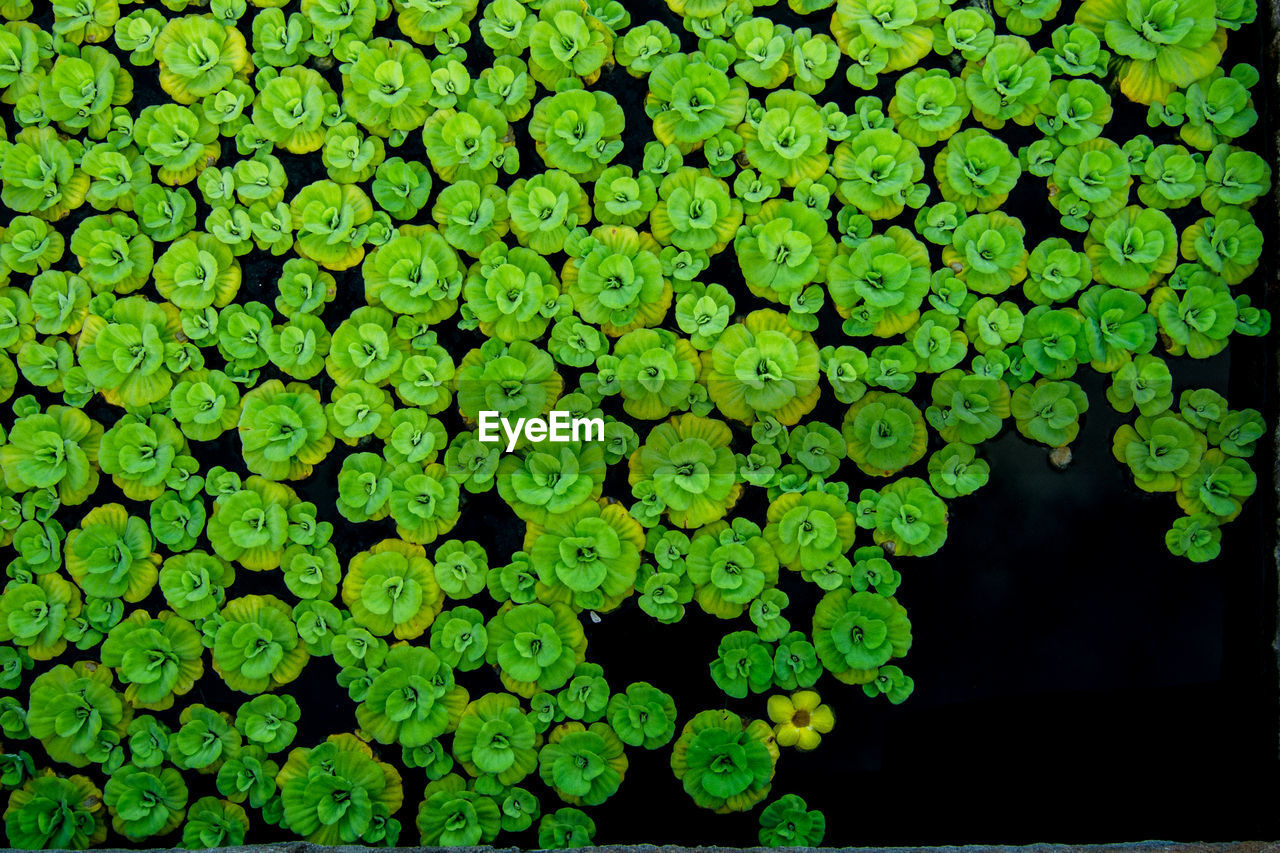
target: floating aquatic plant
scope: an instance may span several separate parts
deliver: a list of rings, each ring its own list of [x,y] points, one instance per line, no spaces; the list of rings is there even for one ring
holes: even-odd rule
[[[759,813],[764,846],[817,846],[827,821],[794,793],[767,803],[781,746],[815,749],[834,718],[813,689],[833,677],[896,705],[910,698],[911,621],[896,597],[913,558],[938,554],[948,536],[951,502],[979,495],[995,475],[985,444],[1013,432],[1065,459],[1098,407],[1088,373],[1104,373],[1105,401],[1126,418],[1112,437],[1113,456],[1141,490],[1170,495],[1169,553],[1210,562],[1258,485],[1251,461],[1268,429],[1262,413],[1180,381],[1183,359],[1210,359],[1271,326],[1255,285],[1265,250],[1257,203],[1271,191],[1271,166],[1250,148],[1259,122],[1258,69],[1221,63],[1230,38],[1256,19],[1255,3],[1199,0],[1005,0],[957,8],[938,1],[789,0],[789,24],[760,3],[671,0],[663,23],[622,2],[223,0],[134,4],[57,0],[43,18],[31,2],[1,2],[0,139],[0,337],[0,545],[9,549],[0,611],[0,784],[10,845],[78,849],[106,843],[240,845],[266,825],[319,844],[400,844],[409,814],[423,845],[485,845],[525,832],[545,848],[593,843],[591,808],[624,793],[630,754],[669,749],[672,772],[699,807]],[[589,658],[586,627],[633,609],[660,627],[695,618],[721,628],[700,652],[708,678],[744,712],[678,707],[672,683],[622,680],[609,660]],[[604,433],[560,442],[523,433],[491,441],[486,414],[508,419],[598,418]],[[293,688],[329,676],[349,731],[333,733]],[[225,708],[205,688],[212,678],[243,697]],[[421,799],[405,804],[401,778],[425,777]]]

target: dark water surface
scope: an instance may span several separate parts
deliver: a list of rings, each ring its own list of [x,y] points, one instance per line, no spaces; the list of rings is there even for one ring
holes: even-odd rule
[[[1260,488],[1239,519],[1225,528],[1222,557],[1199,566],[1167,554],[1163,534],[1179,513],[1171,495],[1145,495],[1111,456],[1111,436],[1129,417],[1112,412],[1102,395],[1108,382],[1085,366],[1076,376],[1092,402],[1067,472],[1049,467],[1046,449],[1023,440],[1011,427],[979,451],[991,464],[991,482],[974,497],[952,501],[949,541],[933,558],[893,561],[904,576],[898,597],[910,611],[915,642],[902,667],[915,678],[916,694],[896,708],[825,676],[816,687],[836,711],[836,728],[812,754],[783,751],[773,794],[796,793],[827,813],[830,845],[1280,837],[1275,651],[1274,502],[1270,492],[1271,446],[1254,459]],[[721,636],[742,624],[719,622],[691,606],[683,623],[662,627],[643,614],[632,600],[597,624],[584,618],[591,661],[602,663],[612,687],[644,678],[675,695],[682,725],[696,710],[720,706],[763,717],[763,696],[729,700],[711,682],[707,668]],[[628,751],[631,767],[618,795],[592,810],[600,842],[755,844],[758,812],[720,817],[695,807],[670,772],[669,749]],[[1276,422],[1271,342],[1237,338],[1229,352],[1203,362],[1172,358],[1176,390],[1208,386],[1228,395],[1233,407],[1257,406]],[[304,708],[296,745],[312,746],[328,734],[355,728],[354,705],[337,685],[333,661],[316,657],[290,689]],[[351,526],[334,511],[335,477],[350,449],[341,443],[311,477],[294,488],[334,523],[341,560],[395,532],[390,521]],[[495,495],[468,496],[462,521],[449,537],[482,541],[495,565],[519,547],[523,529]],[[615,68],[599,82],[627,109],[627,148],[619,161],[637,165],[650,132],[642,107],[645,85]],[[1058,228],[1041,180],[1025,173],[1006,210],[1028,224],[1028,247]],[[247,257],[240,300],[272,301],[280,263],[257,252]],[[323,316],[331,328],[364,300],[358,269],[339,275],[340,295]],[[210,671],[186,700],[233,712],[246,697],[227,690]],[[734,289],[740,311],[765,305],[747,294],[728,251],[704,277]],[[218,442],[192,445],[203,464],[240,468],[238,440],[231,433]],[[406,772],[401,844],[417,843],[414,815],[424,781],[420,770]],[[807,630],[815,589],[784,571],[794,626]],[[232,594],[285,593],[279,574],[240,571]],[[1149,129],[1116,92],[1117,116],[1105,133],[1119,142]],[[290,191],[324,175],[318,155],[280,157],[290,172]],[[1261,61],[1260,34],[1232,34],[1228,61]],[[626,0],[635,23],[655,17],[680,28],[662,2]],[[130,69],[138,83],[134,110],[159,100],[153,69]],[[477,334],[442,327],[441,340],[458,358],[481,340]],[[473,697],[500,685],[487,669],[464,677]],[[839,321],[829,307],[822,315],[819,343],[839,342]],[[840,76],[826,96],[851,112],[856,96]],[[1245,289],[1262,302],[1275,265],[1266,263]],[[1264,120],[1249,141],[1264,146],[1271,93],[1254,93]],[[625,473],[615,465],[605,494],[626,499]],[[185,773],[194,799],[213,792],[211,779]],[[740,504],[741,513],[762,520],[765,501],[757,494]],[[97,399],[87,411],[108,426],[119,414]],[[523,175],[542,166],[530,143],[521,145]],[[426,159],[416,135],[392,155]],[[1012,126],[1000,135],[1016,147],[1036,134]],[[837,423],[843,408],[827,400],[814,415]],[[553,794],[531,778],[545,811],[559,806]],[[284,837],[255,821],[251,840]],[[473,74],[488,61],[481,47],[470,49]],[[798,22],[782,3],[760,13]],[[106,479],[96,501],[122,500]],[[499,840],[535,846],[531,832]],[[846,464],[856,493],[867,480]],[[70,530],[87,505],[63,518]],[[453,435],[462,424],[452,415],[443,418]],[[327,399],[330,383],[322,374],[316,381]],[[883,83],[875,93],[887,102],[892,89]],[[399,766],[398,748],[380,752]],[[87,209],[65,222],[67,235]],[[1273,238],[1275,222],[1258,208]],[[927,395],[927,378],[911,395]],[[123,501],[137,515],[145,506]]]

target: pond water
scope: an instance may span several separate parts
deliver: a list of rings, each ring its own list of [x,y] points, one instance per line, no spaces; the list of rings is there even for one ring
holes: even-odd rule
[[[893,563],[904,575],[898,597],[910,612],[915,643],[902,665],[915,680],[915,694],[897,707],[824,677],[817,688],[836,713],[836,727],[813,754],[787,752],[774,783],[774,794],[797,793],[828,815],[828,845],[896,845],[947,843],[1280,837],[1275,635],[1273,453],[1268,444],[1255,460],[1260,489],[1225,532],[1222,557],[1200,566],[1167,554],[1162,535],[1178,512],[1171,495],[1144,495],[1111,455],[1111,435],[1126,421],[1104,402],[1105,379],[1085,367],[1077,376],[1092,402],[1066,471],[1052,468],[1045,448],[1023,440],[1011,427],[980,450],[991,466],[991,482],[974,497],[952,501],[949,538],[938,555]],[[712,684],[707,668],[726,626],[692,606],[681,624],[662,627],[631,603],[598,621],[583,619],[592,661],[604,664],[611,686],[646,679],[675,696],[682,724],[695,709],[723,707],[763,717],[763,696],[730,701]],[[758,811],[720,817],[695,807],[670,771],[668,750],[628,750],[631,766],[620,794],[591,811],[602,842],[754,845]],[[1233,408],[1258,407],[1275,423],[1273,342],[1237,337],[1230,352],[1202,362],[1174,360],[1175,390],[1208,386],[1228,396]],[[355,727],[354,706],[336,685],[334,662],[316,657],[290,689],[304,708],[297,746]],[[350,526],[333,509],[334,479],[348,450],[340,445],[296,491],[335,526],[341,560],[395,532],[390,521]],[[472,497],[451,538],[480,540],[496,564],[520,547],[523,527],[494,494]],[[1029,246],[1057,219],[1038,180],[1025,180],[1005,209],[1027,221]],[[597,87],[615,93],[632,126],[644,128],[643,87],[616,68]],[[280,263],[253,254],[239,298],[270,302]],[[364,300],[358,269],[339,275],[339,296],[324,318],[335,323]],[[187,700],[232,710],[245,698],[206,676]],[[741,276],[726,252],[704,278],[734,287],[740,309],[764,306],[741,290]],[[816,589],[783,572],[797,627],[807,628]],[[239,466],[239,441],[231,434],[197,449],[201,463]],[[401,844],[416,843],[413,814],[421,793],[421,773],[407,775]],[[281,156],[294,187],[322,176],[318,157]],[[240,572],[235,593],[281,592],[279,577]],[[661,2],[625,0],[634,20],[674,19]],[[1129,110],[1107,129],[1118,140],[1143,131],[1140,112]],[[1234,39],[1227,63],[1260,57],[1257,34]],[[442,329],[441,342],[459,355],[480,341],[476,334]],[[817,338],[820,345],[840,341],[838,317],[827,307]],[[466,676],[473,697],[500,684],[488,668]],[[149,77],[140,74],[135,109],[160,98]],[[740,513],[762,519],[766,502],[758,493],[739,504]],[[628,497],[624,470],[613,470],[605,494]],[[827,399],[814,414],[836,424],[844,408]],[[850,111],[857,93],[840,82],[833,99]],[[108,425],[118,414],[99,400],[86,409]],[[1260,145],[1268,129],[1265,94],[1257,94],[1264,121],[1251,137]],[[416,134],[399,155],[425,159]],[[639,165],[641,146],[629,144],[619,161]],[[540,164],[530,144],[522,140],[522,163]],[[533,846],[533,832],[499,840]],[[105,480],[98,500],[122,499]],[[1253,281],[1270,281],[1274,265],[1265,265]],[[1031,132],[1011,128],[1011,146]],[[793,18],[781,4],[769,14]]]

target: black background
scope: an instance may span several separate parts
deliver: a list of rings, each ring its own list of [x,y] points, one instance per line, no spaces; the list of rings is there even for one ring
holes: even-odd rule
[[[1092,403],[1066,473],[1050,468],[1046,449],[1023,440],[1010,428],[980,450],[991,466],[991,482],[973,497],[952,502],[949,541],[933,558],[894,561],[905,577],[898,595],[911,614],[915,644],[903,665],[917,685],[913,697],[896,708],[825,676],[817,688],[836,711],[836,728],[813,754],[784,750],[772,794],[798,793],[828,816],[827,845],[890,845],[1029,841],[1094,842],[1156,838],[1179,840],[1280,837],[1280,768],[1277,763],[1274,540],[1270,445],[1254,459],[1260,490],[1226,531],[1220,559],[1200,566],[1167,554],[1162,535],[1179,512],[1171,496],[1141,494],[1110,454],[1111,436],[1127,420],[1105,404],[1106,379],[1083,367],[1077,375]],[[597,624],[584,618],[590,660],[604,664],[612,687],[644,678],[675,695],[681,724],[699,709],[727,706],[746,715],[764,716],[764,696],[730,701],[712,684],[706,668],[722,635],[743,625],[720,622],[691,607],[684,623],[662,627],[644,615],[632,600]],[[618,794],[590,812],[602,843],[755,844],[758,811],[721,817],[695,807],[669,771],[667,750],[628,750],[631,767]],[[1271,341],[1237,338],[1228,352],[1203,362],[1171,358],[1176,390],[1208,386],[1226,394],[1234,407],[1257,406],[1275,423]],[[354,706],[336,685],[332,660],[315,658],[291,689],[304,707],[297,747],[355,727]],[[296,491],[335,524],[341,560],[395,532],[389,521],[350,526],[333,509],[334,478],[350,449],[341,444]],[[480,540],[498,565],[519,546],[522,528],[495,495],[464,496],[464,518],[449,538]],[[619,160],[637,165],[651,130],[641,107],[645,86],[615,67],[595,86],[614,93],[627,112],[626,148]],[[1059,230],[1041,180],[1025,172],[1006,209],[1028,225],[1028,245]],[[272,301],[280,260],[255,252],[242,259],[246,278],[238,300]],[[1103,133],[1120,142],[1141,131],[1162,142],[1174,134],[1147,129],[1143,111],[1116,93],[1116,117]],[[364,301],[358,268],[339,275],[340,296],[323,314],[330,328]],[[248,697],[229,692],[209,670],[188,699],[230,712]],[[739,311],[765,305],[747,294],[728,251],[702,279],[723,282],[737,295]],[[1244,143],[1275,157],[1269,145],[1272,66],[1254,96],[1263,121]],[[421,771],[405,770],[401,844],[417,843],[413,820],[423,781]],[[1263,21],[1231,37],[1227,61],[1261,62]],[[324,176],[318,155],[280,155],[290,175],[289,192]],[[271,591],[292,602],[278,574],[239,571],[231,595]],[[793,624],[807,630],[814,589],[784,572]],[[692,40],[661,2],[628,0],[633,23],[662,19],[693,49]],[[219,441],[192,445],[205,467],[240,462],[232,433]],[[155,69],[126,65],[138,84],[132,111],[165,98],[155,85]],[[860,95],[842,82],[847,59],[824,96],[849,112]],[[481,336],[442,327],[441,339],[458,360]],[[1263,305],[1274,267],[1266,263],[1242,289]],[[474,696],[499,686],[488,670],[461,677]],[[822,315],[819,343],[840,342],[839,321],[828,307]],[[192,800],[214,792],[211,778],[186,773]],[[522,175],[543,167],[527,138],[521,139]],[[108,427],[119,414],[97,397],[86,409]],[[477,35],[469,49],[473,75],[491,60]],[[999,134],[1016,148],[1037,134],[1011,125]],[[526,781],[548,811],[561,805],[533,776]],[[1038,47],[1076,8],[1069,0],[1056,21],[1031,40]],[[758,494],[739,505],[740,512],[762,520],[765,503]],[[843,409],[827,397],[814,415],[837,423]],[[614,470],[605,494],[629,500],[623,476]],[[250,841],[287,837],[255,819]],[[426,160],[416,133],[395,155]],[[783,3],[757,12],[799,25]],[[122,499],[106,477],[96,502]],[[501,836],[498,843],[537,844],[530,833]],[[1273,213],[1260,204],[1254,214],[1275,234]],[[90,211],[84,207],[59,226],[67,234]],[[90,505],[60,514],[69,530]],[[44,760],[38,743],[4,744],[6,750],[25,747]],[[867,479],[845,465],[856,494]],[[398,748],[380,748],[380,756],[400,766]],[[888,102],[893,74],[873,92]],[[47,28],[51,16],[42,2],[34,20]],[[234,144],[224,139],[222,164],[234,159]],[[313,381],[326,397],[331,384],[323,374]],[[393,36],[394,15],[374,33]],[[164,605],[158,591],[145,603],[154,611]],[[927,394],[927,379],[911,394],[919,403]],[[463,427],[453,416],[443,416],[452,434]],[[1184,212],[1173,217],[1180,228],[1195,218]],[[72,650],[57,662],[93,656]],[[825,11],[805,23],[824,28]],[[146,506],[124,501],[144,518]],[[149,843],[176,844],[176,835]],[[175,723],[177,710],[158,715]]]

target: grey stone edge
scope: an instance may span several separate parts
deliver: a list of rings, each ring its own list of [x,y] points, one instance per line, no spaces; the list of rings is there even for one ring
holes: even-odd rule
[[[1024,845],[976,845],[920,847],[851,847],[735,848],[711,846],[689,847],[674,845],[609,845],[581,848],[582,853],[776,853],[912,853],[1280,853],[1280,842],[1247,841],[1225,842],[1173,842],[1152,840],[1129,843],[1081,845],[1042,843]],[[465,853],[536,853],[516,847],[473,846],[469,847],[415,847],[373,848],[355,845],[327,846],[300,841],[295,842],[215,848],[220,853],[375,853]],[[143,851],[109,848],[96,849],[94,853],[159,853],[159,850]],[[24,853],[10,848],[0,848],[0,853]]]

